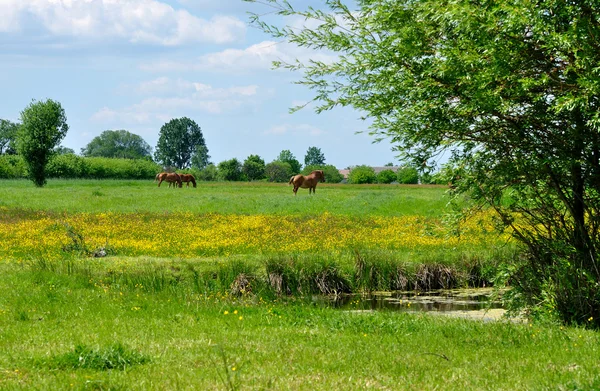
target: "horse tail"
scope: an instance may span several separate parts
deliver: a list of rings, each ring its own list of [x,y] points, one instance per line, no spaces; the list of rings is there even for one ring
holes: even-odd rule
[[[289,183],[288,184],[288,185],[293,183],[293,181],[295,177],[296,176],[292,176],[290,179]]]
[[[190,179],[192,183],[194,188],[195,188],[197,187],[195,179],[192,175]]]

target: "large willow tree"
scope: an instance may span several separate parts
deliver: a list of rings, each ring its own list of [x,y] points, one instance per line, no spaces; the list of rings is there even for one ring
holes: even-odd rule
[[[526,0],[481,1],[465,0],[358,0],[352,10],[340,0],[326,0],[323,10],[294,8],[288,1],[264,0],[257,7],[269,6],[281,17],[272,26],[255,14],[252,21],[270,35],[303,47],[332,52],[337,55],[331,63],[315,61],[274,64],[302,73],[298,82],[314,90],[318,112],[338,106],[351,106],[365,113],[372,122],[371,133],[377,139],[389,139],[405,157],[422,164],[442,150],[453,150],[453,162],[463,169],[457,189],[494,208],[524,248],[526,256],[512,268],[512,284],[524,304],[531,310],[551,310],[567,322],[600,325],[600,273],[598,262],[600,215],[600,112],[600,1]],[[304,28],[298,28],[298,20],[309,21]]]

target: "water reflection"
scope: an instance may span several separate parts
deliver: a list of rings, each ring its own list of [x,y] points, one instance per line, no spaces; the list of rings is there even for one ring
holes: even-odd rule
[[[330,300],[328,304],[337,308],[349,310],[392,310],[433,312],[474,311],[498,309],[503,308],[498,298],[498,293],[492,288],[478,288],[476,289],[466,289],[444,290],[424,292],[376,292],[366,295],[349,295]]]

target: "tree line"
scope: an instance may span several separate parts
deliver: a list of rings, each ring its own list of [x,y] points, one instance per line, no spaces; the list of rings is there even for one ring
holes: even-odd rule
[[[323,170],[328,183],[339,183],[345,179],[335,166],[326,164],[326,159],[320,148],[313,146],[309,147],[304,157],[303,166],[290,150],[283,150],[272,162],[266,163],[259,155],[250,155],[243,162],[235,158],[215,164],[210,161],[209,151],[201,130],[196,122],[186,117],[172,119],[161,127],[154,154],[151,146],[141,137],[126,130],[106,130],[81,149],[81,156],[76,156],[74,150],[60,145],[68,130],[65,113],[59,102],[48,100],[39,102],[33,101],[21,114],[21,124],[0,119],[0,178],[15,178],[28,176],[38,186],[43,186],[48,178],[56,177],[69,178],[130,178],[135,179],[152,178],[157,171],[184,171],[193,173],[199,180],[251,181],[262,180],[273,182],[287,182],[293,174],[307,174],[318,169]],[[421,175],[414,167],[407,167],[396,172],[390,169],[376,174],[372,168],[367,166],[357,166],[352,169],[348,178],[348,183],[425,183],[444,182],[444,179]]]

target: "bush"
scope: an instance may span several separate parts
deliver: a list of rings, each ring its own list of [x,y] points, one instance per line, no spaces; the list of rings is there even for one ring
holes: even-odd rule
[[[56,154],[58,155],[53,155],[46,167],[46,175],[50,178],[80,178],[85,176],[86,167],[85,158],[72,154]]]
[[[397,178],[399,183],[404,184],[418,184],[419,182],[419,175],[417,169],[413,167],[403,167],[405,168],[400,168],[397,173]]]
[[[218,175],[219,179],[227,181],[238,181],[243,180],[244,177],[242,171],[242,164],[235,158],[229,160],[223,161],[218,164]]]
[[[202,169],[194,172],[198,173],[195,176],[197,180],[206,181],[216,181],[218,178],[218,172],[217,167],[213,164],[209,164]]]
[[[389,184],[397,180],[397,173],[390,169],[387,169],[382,171],[377,175],[377,182],[380,183],[385,184]]]
[[[292,169],[289,163],[285,162],[278,161],[274,161],[267,164],[265,168],[265,175],[269,182],[283,182],[287,183],[290,179],[293,174]]]
[[[353,167],[348,176],[348,182],[352,184],[365,184],[376,183],[377,179],[375,172],[373,168],[365,165],[360,165],[360,166]]]
[[[0,178],[4,179],[8,179],[23,178],[27,177],[27,169],[24,161],[21,156],[17,155],[8,155],[0,155]]]
[[[302,174],[305,175],[309,174],[315,170],[323,170],[325,178],[325,182],[330,183],[340,183],[344,179],[342,174],[340,174],[338,169],[332,165],[309,165],[302,170]]]
[[[92,157],[88,158],[83,158],[86,164],[82,177],[98,179],[154,179],[157,172],[162,171],[161,167],[157,164],[151,161],[144,159],[127,159],[113,158]]]

